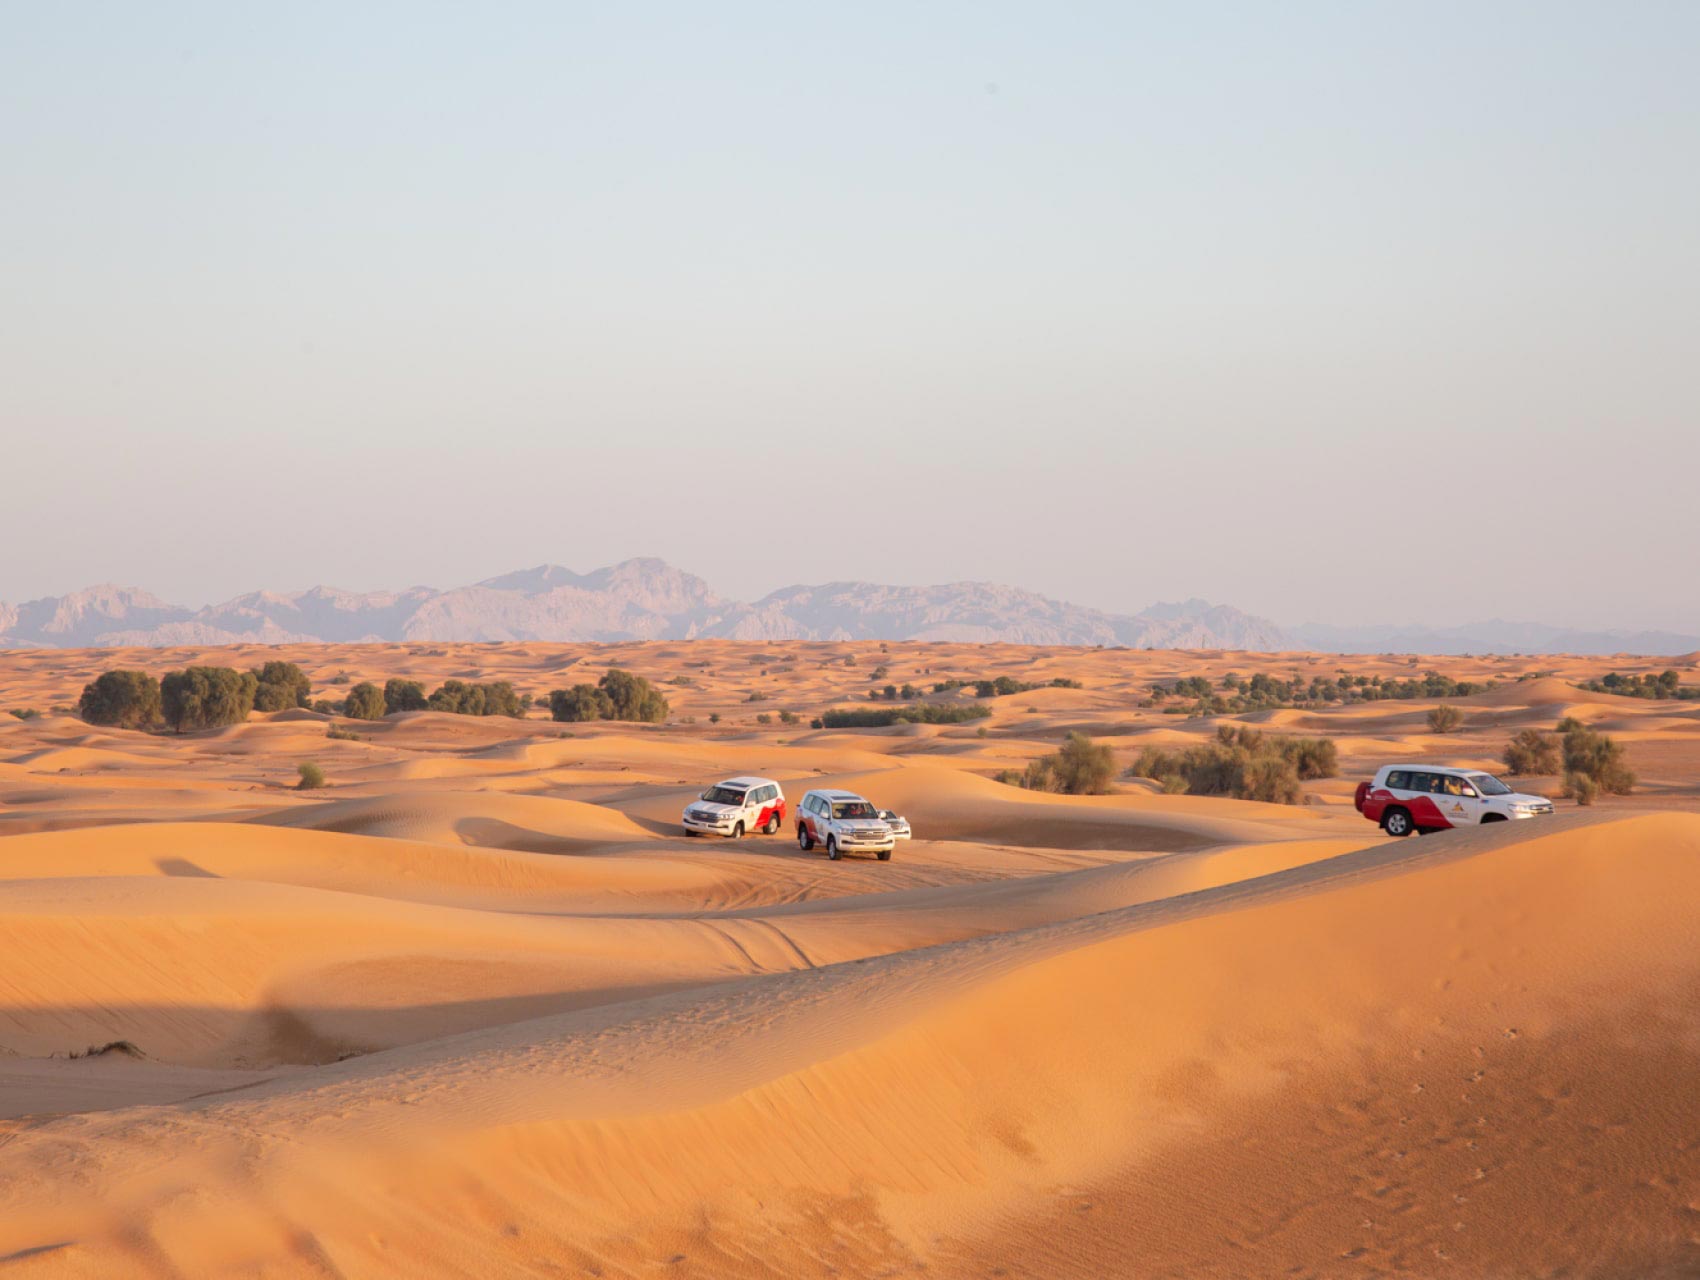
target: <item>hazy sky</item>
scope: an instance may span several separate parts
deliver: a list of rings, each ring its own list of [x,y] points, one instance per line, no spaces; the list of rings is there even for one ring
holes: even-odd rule
[[[994,579],[1116,611],[1198,594],[1295,623],[1531,618],[1591,626],[1700,626],[1700,4],[1666,4],[745,4],[46,4],[0,0],[0,599],[15,600],[114,579],[196,605],[254,587],[451,585],[546,560],[584,568],[654,554],[747,597],[793,581]]]

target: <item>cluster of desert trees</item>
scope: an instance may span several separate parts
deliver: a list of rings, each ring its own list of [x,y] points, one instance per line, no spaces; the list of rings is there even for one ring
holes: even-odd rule
[[[83,688],[77,711],[90,724],[144,730],[162,727],[185,733],[239,723],[252,711],[279,711],[299,707],[371,722],[404,712],[428,710],[461,715],[523,718],[534,701],[505,681],[479,683],[450,678],[429,694],[420,681],[391,677],[382,686],[366,680],[350,687],[342,702],[313,701],[309,677],[294,663],[273,660],[254,670],[195,665],[157,678],[140,670],[114,670],[103,673]],[[612,668],[595,684],[581,684],[549,694],[550,715],[557,721],[614,720],[659,723],[670,713],[667,701],[647,679]]]

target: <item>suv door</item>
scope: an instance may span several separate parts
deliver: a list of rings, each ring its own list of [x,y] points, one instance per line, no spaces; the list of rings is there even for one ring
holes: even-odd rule
[[[1437,798],[1443,816],[1454,826],[1479,824],[1482,813],[1482,799],[1463,776],[1455,774],[1442,775],[1443,794]]]

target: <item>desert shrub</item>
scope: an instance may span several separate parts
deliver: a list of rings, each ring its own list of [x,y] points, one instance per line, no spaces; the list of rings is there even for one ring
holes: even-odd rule
[[[1008,676],[1001,676],[994,679],[983,679],[975,682],[975,696],[982,699],[1029,691],[1043,686],[1036,684],[1018,681]]]
[[[319,789],[326,785],[326,780],[324,772],[317,764],[310,762],[304,762],[298,765],[299,780],[297,784],[297,789],[304,790]]]
[[[1273,739],[1272,744],[1281,757],[1294,766],[1297,777],[1301,780],[1314,780],[1336,777],[1338,768],[1338,752],[1336,743],[1332,739],[1316,738],[1283,737]]]
[[[549,695],[549,705],[552,719],[558,722],[580,722],[611,718],[612,704],[605,694],[593,684],[581,683],[566,689],[553,690]]]
[[[1061,677],[1057,677],[1052,679],[1049,683],[1051,687],[1073,689],[1080,689],[1084,687],[1080,681],[1073,679]]]
[[[1581,806],[1591,806],[1597,797],[1601,786],[1587,773],[1566,773],[1564,781],[1564,795],[1574,799]]]
[[[456,714],[474,716],[505,716],[511,718],[523,718],[523,710],[518,697],[510,682],[470,683],[450,678],[426,700],[428,709]]]
[[[265,713],[310,706],[310,680],[296,664],[275,660],[266,662],[261,668],[253,672],[257,682],[253,708]]]
[[[1088,736],[1078,733],[1071,733],[1061,750],[1052,759],[1052,767],[1061,791],[1068,794],[1085,795],[1106,794],[1116,769],[1112,753],[1108,746],[1094,743]]]
[[[994,776],[994,780],[1006,785],[1020,787],[1025,785],[1024,773],[1013,769],[1003,769]]]
[[[1559,744],[1555,739],[1534,729],[1526,729],[1521,731],[1507,743],[1502,755],[1508,771],[1512,776],[1533,775],[1550,775],[1559,772],[1561,761]]]
[[[326,699],[315,699],[310,709],[321,714],[336,715],[343,713],[345,702]]]
[[[1689,700],[1700,699],[1700,686],[1681,686],[1679,673],[1673,669],[1668,669],[1658,675],[1644,674],[1623,675],[1613,671],[1602,678],[1584,683],[1578,687],[1590,691],[1650,699],[1678,699]]]
[[[1159,780],[1167,776],[1178,775],[1181,767],[1179,756],[1175,753],[1156,747],[1144,747],[1128,771],[1129,776],[1155,780]]]
[[[1292,805],[1301,803],[1302,791],[1298,770],[1292,761],[1275,752],[1254,753],[1244,766],[1242,787],[1243,798],[1260,802]]]
[[[184,670],[169,672],[160,681],[161,710],[164,720],[179,733],[243,722],[253,707],[258,681],[253,672],[220,667],[190,667]]]
[[[755,719],[757,724],[766,725],[772,723],[772,716],[768,713],[763,712],[756,715]]]
[[[1455,731],[1461,724],[1463,719],[1462,713],[1457,708],[1445,705],[1433,707],[1427,714],[1427,723],[1431,731],[1441,735]]]
[[[765,701],[769,698],[766,693],[760,690],[754,690],[744,699],[748,703]]]
[[[825,711],[819,719],[824,728],[883,727],[898,723],[952,724],[987,718],[991,714],[987,708],[971,704],[945,705],[924,703],[908,706],[878,708],[833,709]]]
[[[1302,781],[1337,776],[1337,744],[1326,738],[1269,737],[1250,727],[1219,726],[1215,739],[1178,752],[1150,746],[1142,750],[1128,771],[1130,775],[1157,781],[1168,794],[1190,793],[1289,804],[1303,803]]]
[[[8,711],[12,716],[22,721],[27,721],[40,718],[42,713],[36,708],[15,708]]]
[[[1576,717],[1566,716],[1558,721],[1554,731],[1561,735],[1567,735],[1572,732],[1586,729],[1585,723]]]
[[[386,715],[409,711],[425,710],[428,706],[428,699],[423,685],[417,681],[395,678],[390,678],[385,684],[383,694]]]
[[[106,672],[84,687],[78,705],[78,713],[87,723],[133,729],[146,729],[161,720],[161,685],[152,675],[139,671],[114,670]]]
[[[719,712],[714,712],[709,715],[708,719],[711,724],[719,724],[722,718]],[[818,721],[814,727],[819,727]]]
[[[667,700],[647,679],[613,667],[599,681],[599,688],[609,698],[612,708],[611,719],[648,723],[658,723],[665,720],[669,711]]]
[[[998,775],[1000,780],[1018,779],[1015,784],[1029,790],[1054,793],[1083,795],[1108,793],[1115,769],[1113,755],[1107,746],[1096,744],[1086,735],[1072,732],[1058,753],[1031,761],[1019,776],[1010,771]]]
[[[1577,728],[1566,734],[1563,741],[1563,764],[1567,776],[1588,776],[1602,791],[1619,795],[1630,794],[1637,777],[1627,766],[1623,747],[1607,736],[1587,729]]]
[[[351,718],[365,720],[379,720],[386,714],[386,700],[383,692],[372,682],[361,682],[350,689],[344,702],[344,714]]]
[[[347,729],[337,725],[333,724],[326,727],[326,738],[332,740],[340,740],[363,741],[367,740],[365,736],[351,729]]]
[[[782,710],[777,713],[781,724],[792,725],[799,723],[799,717],[795,712],[788,710]]]

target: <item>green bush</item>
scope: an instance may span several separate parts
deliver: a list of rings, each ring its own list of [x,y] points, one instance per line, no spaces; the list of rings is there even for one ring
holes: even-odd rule
[[[1599,784],[1587,773],[1566,773],[1564,781],[1564,795],[1575,799],[1579,806],[1592,806],[1601,788]]]
[[[322,770],[317,764],[310,762],[303,762],[298,767],[299,780],[297,784],[297,789],[304,790],[319,789],[326,785],[326,779]]]
[[[424,686],[418,681],[396,678],[390,678],[386,683],[383,691],[385,716],[401,712],[425,710],[429,704]]]
[[[523,708],[510,682],[470,683],[450,678],[427,699],[427,707],[431,710],[471,716],[505,716],[511,718],[523,718]]]
[[[1062,748],[1053,758],[1052,771],[1063,793],[1079,795],[1092,795],[1109,793],[1116,766],[1109,746],[1096,744],[1088,737],[1079,733],[1071,733]]]
[[[1589,777],[1601,791],[1619,795],[1630,794],[1636,781],[1636,775],[1627,767],[1622,746],[1607,736],[1584,728],[1576,728],[1566,734],[1563,741],[1563,765],[1567,775]]]
[[[1243,777],[1243,798],[1268,803],[1295,805],[1301,802],[1302,792],[1298,771],[1293,762],[1275,753],[1263,752],[1253,755],[1245,765]]]
[[[971,704],[922,704],[883,708],[832,709],[825,711],[819,718],[823,728],[882,727],[900,723],[954,724],[987,718],[990,714],[989,709]]]
[[[596,685],[580,684],[568,688],[551,691],[549,701],[552,718],[558,721],[573,722],[602,719],[654,723],[664,721],[669,712],[669,705],[657,688],[646,679],[618,669],[610,669]],[[765,701],[765,695],[753,695],[745,701]],[[710,717],[715,723],[719,717]]]
[[[265,713],[310,706],[310,680],[296,664],[275,660],[266,662],[259,670],[253,672],[257,682],[254,703],[255,709]]]
[[[1433,707],[1427,714],[1427,723],[1431,731],[1438,734],[1445,734],[1453,732],[1462,724],[1463,718],[1462,714],[1457,708],[1445,705]]]
[[[87,723],[133,729],[147,729],[161,720],[161,694],[159,681],[149,674],[139,671],[115,670],[105,672],[83,688],[77,711]]]
[[[361,682],[350,689],[344,702],[344,714],[351,718],[365,720],[379,720],[386,714],[386,702],[384,693],[372,682]]]
[[[27,721],[40,718],[42,713],[37,708],[15,708],[10,710],[9,714],[22,721]]]
[[[593,684],[581,683],[566,689],[553,690],[549,695],[549,703],[552,719],[558,722],[582,722],[608,718],[612,718],[612,704],[605,694]]]
[[[160,683],[161,709],[164,720],[178,733],[241,723],[253,708],[258,681],[253,672],[220,667],[191,667],[184,670],[168,672]]]
[[[646,679],[620,669],[614,668],[605,673],[597,685],[608,698],[612,707],[611,718],[616,720],[649,723],[659,723],[665,720],[670,710],[668,702],[661,692]]]
[[[1330,738],[1293,738],[1283,737],[1272,740],[1275,748],[1283,758],[1293,765],[1299,780],[1314,780],[1336,777],[1338,768],[1338,752],[1336,743]]]
[[[1510,776],[1534,775],[1551,775],[1559,772],[1561,763],[1560,747],[1555,739],[1534,729],[1524,729],[1514,736],[1506,746],[1502,756]]]
[[[1129,770],[1129,775],[1157,781],[1167,793],[1221,796],[1283,804],[1303,803],[1302,781],[1337,776],[1337,745],[1330,739],[1268,737],[1249,727],[1219,726],[1216,739],[1176,752],[1153,747],[1143,749]]]
[[[1104,794],[1110,792],[1115,770],[1113,756],[1109,747],[1094,743],[1088,736],[1072,732],[1058,753],[1031,761],[1020,775],[1008,770],[998,774],[998,779],[1029,790],[1052,793],[1082,795]]]

